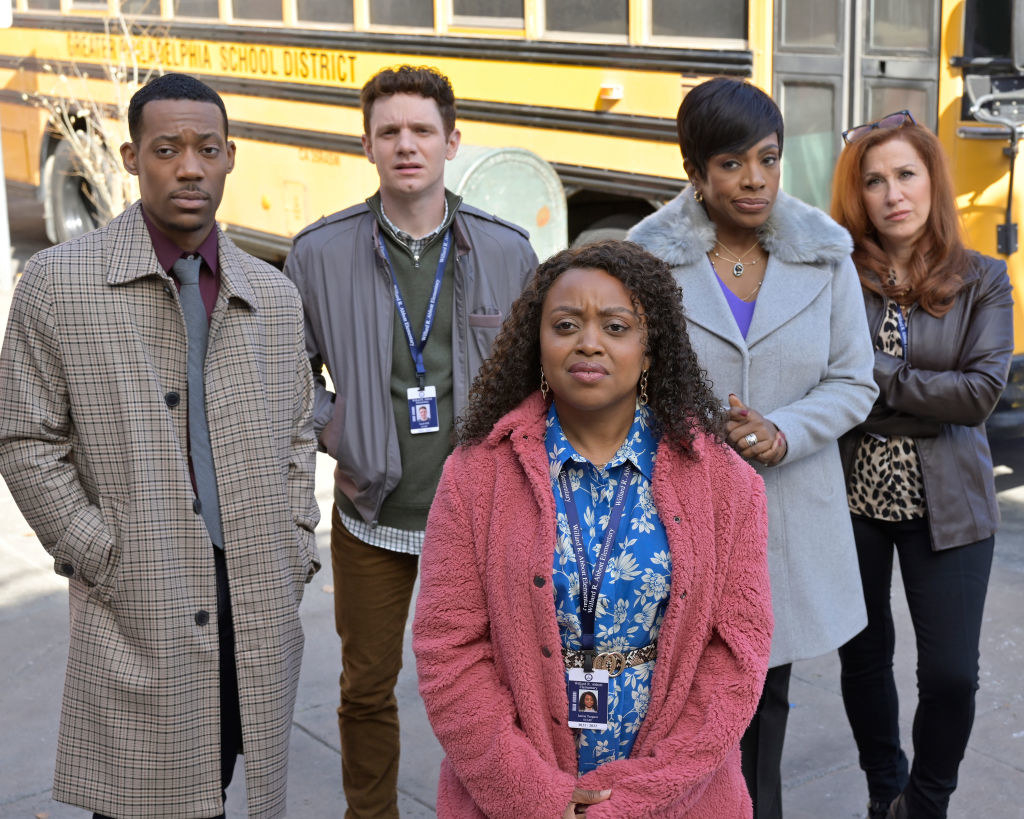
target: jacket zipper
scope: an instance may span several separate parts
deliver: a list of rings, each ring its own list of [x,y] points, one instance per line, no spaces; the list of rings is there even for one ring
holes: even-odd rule
[[[387,471],[386,461],[384,471],[385,480],[382,481],[374,512],[374,518],[370,523],[371,529],[376,529],[379,525],[379,515],[385,499],[385,490]],[[394,309],[392,304],[392,309],[389,313],[390,319],[390,329],[387,342],[389,351],[387,373],[390,380],[390,373],[393,362]],[[378,246],[375,250],[378,266],[378,273],[386,279],[388,292],[391,293],[391,283],[390,276],[384,268],[385,261]],[[391,438],[390,434],[392,425],[388,425],[388,430],[385,441],[385,460],[389,451]],[[388,403],[390,406],[390,387],[388,393]]]

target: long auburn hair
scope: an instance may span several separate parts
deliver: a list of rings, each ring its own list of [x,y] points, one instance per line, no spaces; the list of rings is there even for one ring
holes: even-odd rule
[[[681,292],[667,264],[632,242],[609,240],[561,251],[542,263],[510,311],[486,361],[472,385],[466,414],[459,420],[459,442],[465,446],[484,440],[498,420],[540,387],[540,330],[544,300],[556,278],[571,268],[590,268],[601,270],[621,281],[631,296],[635,308],[643,310],[649,361],[647,390],[649,406],[662,436],[686,449],[690,447],[698,430],[721,441],[723,434],[723,409],[712,393],[689,341],[681,301]]]
[[[952,182],[945,154],[936,136],[924,126],[908,123],[896,129],[876,129],[843,148],[833,175],[831,216],[851,233],[854,244],[853,256],[863,287],[905,303],[917,302],[931,315],[941,317],[952,307],[956,296],[963,285],[963,273],[967,264],[962,225],[955,203]],[[929,174],[931,189],[931,206],[924,232],[913,250],[909,265],[910,291],[903,295],[887,284],[891,263],[868,216],[863,199],[862,167],[865,155],[870,149],[894,139],[904,140],[918,153]]]

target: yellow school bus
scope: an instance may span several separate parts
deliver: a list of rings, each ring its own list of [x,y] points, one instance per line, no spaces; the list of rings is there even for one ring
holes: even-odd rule
[[[378,69],[406,62],[436,66],[454,82],[464,145],[525,148],[539,155],[557,171],[567,198],[569,242],[619,234],[685,186],[676,140],[674,113],[687,89],[715,75],[745,78],[770,92],[780,104],[787,124],[782,186],[807,201],[827,209],[831,172],[844,128],[905,108],[938,133],[951,157],[971,247],[1007,258],[1017,294],[1017,350],[1024,353],[1024,263],[1011,226],[1021,212],[1009,180],[1017,111],[1024,103],[1024,0],[16,0],[13,28],[0,31],[0,116],[7,181],[33,187],[45,203],[50,239],[61,240],[93,227],[112,208],[93,191],[97,172],[87,173],[67,143],[69,128],[96,141],[115,141],[127,96],[149,71],[191,72],[219,91],[226,103],[239,158],[218,217],[235,240],[271,261],[283,258],[292,235],[311,220],[367,196],[376,188],[377,176],[362,154],[358,89]],[[1024,432],[1024,385],[1018,356],[1010,385],[990,428]],[[544,214],[523,224],[536,231]]]
[[[266,258],[283,259],[291,235],[316,218],[369,195],[377,186],[377,174],[362,154],[359,89],[378,69],[406,62],[433,65],[453,79],[464,146],[525,148],[543,157],[556,171],[568,198],[569,232],[573,238],[620,233],[684,185],[675,134],[674,114],[685,88],[717,74],[757,78],[749,44],[753,27],[764,42],[767,20],[748,15],[746,0],[720,0],[721,15],[698,23],[696,15],[679,15],[679,0],[301,0],[18,0],[12,29],[0,32],[0,103],[7,179],[37,187],[46,204],[51,239],[63,239],[94,225],[98,213],[89,180],[57,129],[47,127],[63,97],[74,97],[75,128],[86,129],[91,99],[101,120],[114,115],[136,82],[153,70],[189,72],[208,83],[224,97],[239,158],[219,215],[235,239]]]

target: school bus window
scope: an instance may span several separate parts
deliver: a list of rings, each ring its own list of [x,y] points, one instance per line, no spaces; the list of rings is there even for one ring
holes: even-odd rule
[[[827,208],[829,203],[831,172],[835,162],[836,138],[832,125],[836,117],[836,89],[828,84],[794,80],[784,82],[779,99],[785,123],[785,151],[791,158],[782,163],[782,183],[785,190],[803,200],[820,208]]]
[[[28,10],[35,11],[35,10],[54,11],[60,11],[60,0],[27,0],[26,6]]]
[[[176,0],[174,7],[174,17],[191,17],[214,18],[218,17],[218,4],[217,0]]]
[[[548,2],[546,9],[546,27],[549,32],[575,32],[591,34],[625,35],[627,31],[627,0],[563,0],[559,2]]]
[[[937,32],[936,22],[938,18],[937,0],[874,0],[873,23],[870,38],[871,48],[890,51],[895,50],[930,51],[934,49]]]
[[[908,81],[904,80],[899,85],[887,86],[873,84],[870,95],[870,111],[867,120],[875,120],[891,112],[905,109],[910,111],[917,122],[929,122],[932,118],[927,91],[923,88],[908,87]]]
[[[656,37],[687,38],[722,38],[747,40],[746,0],[689,0],[683,3],[684,7],[681,11],[679,0],[652,0],[652,34]]]
[[[781,13],[780,32],[782,44],[787,48],[806,49],[829,49],[838,47],[840,38],[840,4],[832,5],[815,0],[785,0],[781,4]]]
[[[523,0],[454,0],[453,13],[456,22],[465,25],[475,25],[493,27],[522,28],[524,20],[524,5]]]
[[[434,28],[433,3],[422,0],[370,0],[370,24],[407,27]]]
[[[119,7],[121,13],[125,15],[138,16],[160,16],[160,4],[159,0],[121,0]]]
[[[297,18],[302,21],[320,23],[332,23],[353,24],[353,11],[352,4],[348,2],[340,2],[336,0],[298,0],[297,9]]]
[[[267,20],[280,21],[282,17],[282,4],[280,0],[236,0],[233,4],[233,14],[236,19],[255,20]]]
[[[108,7],[108,3],[104,0],[73,0],[72,5],[72,11],[106,11]]]
[[[1001,58],[1012,58],[1012,27],[1005,23],[1011,17],[1010,0],[968,0],[964,14],[964,57],[970,59],[990,57]]]

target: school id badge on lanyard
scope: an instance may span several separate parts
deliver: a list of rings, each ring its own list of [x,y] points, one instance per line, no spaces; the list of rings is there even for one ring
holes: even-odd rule
[[[594,638],[597,602],[610,555],[628,499],[634,468],[628,461],[623,467],[610,512],[607,526],[592,574],[590,573],[577,507],[565,470],[559,474],[558,485],[566,512],[580,581],[580,611],[581,639],[585,667],[568,670],[569,719],[567,723],[570,728],[605,730],[608,726],[609,672],[605,669],[595,669],[592,664],[595,657]]]
[[[394,299],[416,370],[417,386],[407,389],[410,434],[417,434],[438,432],[440,428],[437,403],[436,388],[426,384],[426,372],[422,353],[427,343],[436,313],[446,263],[450,248],[451,233],[450,229],[444,234],[432,292],[427,307],[422,333],[418,343],[414,335],[408,313],[383,237],[379,238],[379,247],[387,263],[392,282]]]
[[[570,728],[605,730],[608,726],[609,675],[607,670],[597,669],[587,672],[583,669],[576,668],[568,670],[569,717],[567,723]]]

